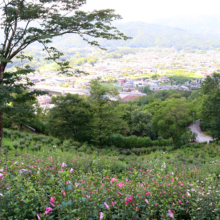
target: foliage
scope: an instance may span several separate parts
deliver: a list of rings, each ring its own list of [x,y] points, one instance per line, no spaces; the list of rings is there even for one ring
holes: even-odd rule
[[[193,119],[190,115],[190,110],[185,98],[180,98],[182,99],[173,99],[166,101],[165,101],[161,104],[159,109],[155,112],[153,119],[153,125],[154,129],[158,132],[158,134],[165,138],[172,138],[173,140],[173,146],[175,146],[175,141],[180,138],[181,134],[182,134],[186,131],[186,127],[188,123]]]

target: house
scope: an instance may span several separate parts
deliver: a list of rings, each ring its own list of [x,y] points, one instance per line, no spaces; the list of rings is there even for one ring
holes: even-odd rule
[[[190,90],[188,87],[184,86],[180,86],[180,89],[187,91],[191,91]]]
[[[170,80],[168,77],[164,76],[162,76],[162,77],[158,79],[158,81],[165,82],[169,82]]]
[[[52,99],[49,95],[45,95],[41,96],[37,97],[37,98],[39,105],[47,105],[51,103]]]

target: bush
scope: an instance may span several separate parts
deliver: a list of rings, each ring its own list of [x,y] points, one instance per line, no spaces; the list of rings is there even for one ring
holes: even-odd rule
[[[4,114],[3,115],[3,127],[6,128],[12,128],[13,123],[11,119]]]

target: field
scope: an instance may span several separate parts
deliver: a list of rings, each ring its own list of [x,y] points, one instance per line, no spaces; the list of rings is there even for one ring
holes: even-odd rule
[[[197,79],[201,79],[203,76],[198,74],[194,74],[196,73],[192,71],[190,72],[183,69],[163,69],[160,74],[156,72],[157,78],[164,76],[166,76],[170,78],[174,82],[182,84],[189,81],[190,80],[192,81]],[[156,73],[146,73],[148,74],[134,75],[129,75],[128,77],[132,79],[145,78],[151,78]]]
[[[102,86],[109,89],[110,88],[114,88],[120,90],[124,89],[122,87],[114,86],[114,83],[101,83]]]
[[[218,219],[220,215],[219,209],[220,205],[220,161],[219,144],[189,144],[175,150],[171,147],[149,147],[150,152],[141,154],[135,150],[129,155],[124,154],[122,150],[113,147],[101,149],[95,148],[84,143],[84,151],[78,142],[70,141],[61,141],[51,137],[6,130],[4,134],[4,144],[3,155],[0,161],[0,176],[1,180],[0,197],[0,213],[1,219],[99,219],[188,219]],[[91,149],[89,154],[87,148]]]

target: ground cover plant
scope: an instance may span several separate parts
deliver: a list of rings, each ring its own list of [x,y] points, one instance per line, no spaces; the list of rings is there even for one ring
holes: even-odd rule
[[[220,204],[219,184],[220,180],[220,164],[219,145],[215,143],[209,144],[192,145],[188,144],[177,150],[170,147],[149,148],[150,152],[142,153],[140,157],[132,150],[129,156],[118,150],[104,149],[100,150],[84,143],[81,147],[76,141],[71,143],[79,146],[70,146],[68,141],[63,141],[50,137],[7,130],[0,162],[0,208],[1,219],[218,219]],[[81,151],[80,148],[89,148],[91,152]],[[118,155],[110,155],[114,152]]]

